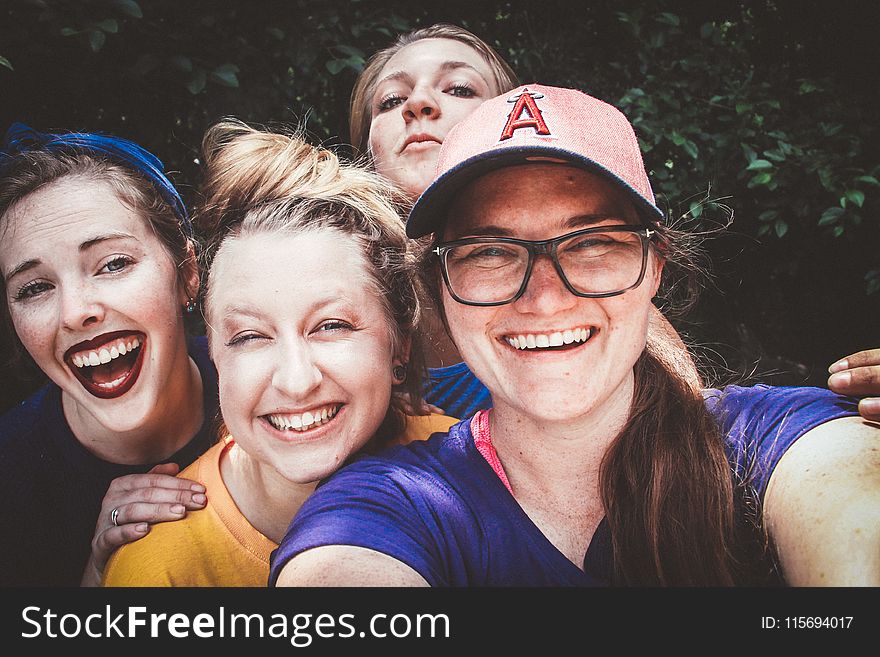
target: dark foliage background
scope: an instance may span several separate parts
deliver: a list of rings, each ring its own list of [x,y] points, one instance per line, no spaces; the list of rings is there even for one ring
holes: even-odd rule
[[[303,123],[313,139],[346,151],[348,95],[364,60],[402,31],[440,21],[459,23],[494,44],[524,80],[581,88],[622,108],[635,123],[661,205],[692,230],[714,230],[734,211],[732,226],[707,244],[716,276],[689,317],[672,319],[718,378],[756,378],[774,383],[824,385],[828,363],[853,351],[877,345],[880,322],[880,183],[877,28],[875,3],[751,1],[684,2],[601,0],[586,2],[448,2],[275,0],[3,0],[0,4],[0,129],[18,119],[39,129],[106,131],[138,141],[163,159],[188,202],[195,202],[200,136],[215,120],[229,115],[260,124]],[[27,394],[36,384],[21,368],[8,368],[3,377],[0,410]]]

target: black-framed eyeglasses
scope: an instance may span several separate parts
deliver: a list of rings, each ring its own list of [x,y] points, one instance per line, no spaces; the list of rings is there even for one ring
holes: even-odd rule
[[[644,277],[650,240],[655,231],[639,225],[616,225],[581,229],[552,239],[535,241],[504,237],[476,237],[457,240],[438,245],[433,251],[440,259],[442,275],[451,296],[459,303],[475,306],[496,306],[513,302],[523,295],[529,282],[536,256],[543,255],[549,256],[561,280],[570,292],[578,297],[599,298],[616,296],[640,285]]]

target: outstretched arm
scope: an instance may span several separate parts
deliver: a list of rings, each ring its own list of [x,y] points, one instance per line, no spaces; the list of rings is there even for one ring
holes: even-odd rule
[[[807,432],[786,451],[771,476],[764,499],[765,524],[778,553],[783,573],[788,584],[795,586],[880,586],[880,425],[857,417],[846,417],[829,421]]]
[[[828,387],[836,393],[857,397],[866,397],[859,402],[859,413],[866,419],[880,422],[880,349],[871,349],[852,354],[836,362],[829,368],[830,376],[828,382]]]
[[[409,566],[394,558],[376,551],[360,547],[335,545],[315,548],[303,552],[292,558],[283,568],[278,577],[277,586],[370,587],[392,586],[397,587],[424,587],[429,585],[424,578]]]

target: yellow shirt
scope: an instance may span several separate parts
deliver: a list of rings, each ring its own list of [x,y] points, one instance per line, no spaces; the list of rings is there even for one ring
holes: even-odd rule
[[[111,587],[150,586],[158,587],[165,586],[194,587],[205,586],[242,587],[265,587],[268,579],[270,553],[279,546],[254,528],[240,512],[224,483],[220,471],[220,463],[224,453],[235,442],[228,437],[214,446],[178,475],[202,483],[207,489],[208,503],[204,509],[190,512],[181,520],[152,525],[149,533],[143,538],[119,548],[110,560],[105,570],[103,585]],[[445,431],[458,421],[454,418],[435,414],[427,416],[408,416],[406,429],[401,442],[427,439],[431,433]]]

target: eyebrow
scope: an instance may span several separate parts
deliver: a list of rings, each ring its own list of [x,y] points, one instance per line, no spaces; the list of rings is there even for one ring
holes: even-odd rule
[[[445,73],[464,68],[471,70],[475,73],[487,84],[489,83],[480,72],[474,67],[466,62],[456,61],[445,61],[440,66],[440,72]],[[405,71],[395,71],[385,76],[376,83],[376,88],[388,81],[397,81],[395,80],[411,81],[412,76]]]
[[[123,239],[137,239],[128,233],[120,232],[112,232],[93,237],[86,240],[81,243],[78,248],[79,252],[84,252],[96,245],[110,240]],[[43,263],[41,259],[29,259],[19,264],[3,277],[6,284],[14,277],[21,273],[36,267]]]
[[[583,227],[587,227],[609,219],[619,219],[624,220],[623,214],[613,213],[604,213],[600,213],[574,216],[563,222],[562,227],[565,228],[577,229]],[[461,233],[469,236],[480,237],[486,236],[491,237],[515,237],[514,231],[509,229],[494,225],[488,225],[466,229]],[[453,239],[461,239],[459,236]]]
[[[82,242],[79,246],[79,251],[84,252],[96,245],[110,240],[123,239],[136,239],[133,235],[122,232],[112,232],[93,237]]]

